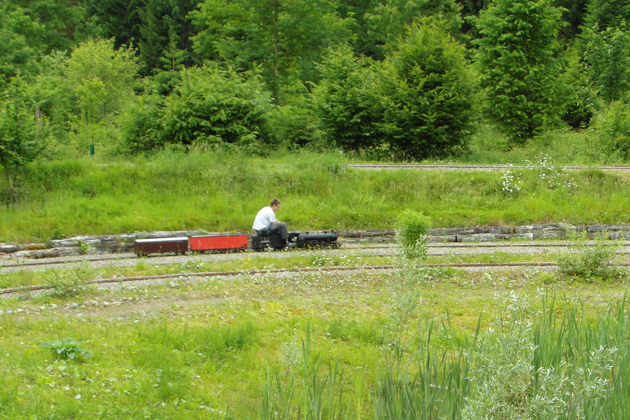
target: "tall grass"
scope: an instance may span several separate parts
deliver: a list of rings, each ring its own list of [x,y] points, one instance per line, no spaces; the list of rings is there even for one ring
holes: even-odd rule
[[[137,231],[196,229],[211,231],[248,231],[257,211],[275,197],[284,202],[277,217],[295,230],[393,228],[399,214],[406,209],[425,213],[435,227],[462,226],[485,224],[519,224],[556,221],[580,223],[630,222],[630,176],[593,170],[573,172],[558,171],[557,182],[551,183],[541,169],[519,170],[517,175],[520,186],[517,192],[507,192],[502,172],[367,171],[345,167],[346,158],[338,154],[299,153],[266,159],[216,153],[186,154],[166,151],[153,157],[102,164],[87,160],[43,163],[29,168],[21,180],[17,202],[12,194],[4,199],[4,207],[0,215],[0,240],[7,242],[42,241],[55,237],[91,234],[110,234]]]
[[[539,155],[548,155],[555,163],[563,165],[598,165],[607,164],[623,165],[628,162],[618,153],[611,151],[603,132],[593,129],[588,129],[576,131],[566,129],[560,130],[550,130],[528,141],[523,147],[509,147],[509,140],[490,125],[479,125],[470,143],[469,153],[451,160],[462,162],[484,164],[521,164],[533,161]]]
[[[372,417],[379,419],[568,419],[587,418],[626,419],[630,413],[630,359],[630,316],[627,312],[626,297],[611,305],[609,311],[594,320],[585,319],[579,303],[569,303],[559,306],[554,297],[540,296],[540,304],[534,306],[522,297],[513,294],[508,297],[504,312],[494,320],[487,331],[481,331],[480,324],[472,335],[462,337],[443,323],[447,345],[436,344],[430,326],[412,351],[414,363],[384,365],[375,383],[368,384]],[[267,383],[264,391],[262,419],[310,418],[314,419],[355,418],[357,402],[343,384],[336,363],[321,370],[317,360],[309,362],[309,336],[307,332],[302,376],[293,374],[284,382],[277,377]]]

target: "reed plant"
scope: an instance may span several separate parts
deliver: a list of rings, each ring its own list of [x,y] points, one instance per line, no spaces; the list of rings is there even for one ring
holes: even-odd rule
[[[537,300],[511,293],[506,299],[502,313],[494,318],[489,329],[483,332],[479,321],[475,333],[462,337],[443,322],[445,336],[451,341],[446,347],[435,343],[433,326],[428,325],[412,352],[414,364],[384,364],[372,387],[372,417],[380,419],[563,419],[590,418],[623,419],[628,415],[630,408],[628,365],[630,349],[627,338],[630,326],[625,297],[611,305],[608,311],[594,321],[586,319],[580,302],[570,303],[560,309],[555,297],[542,294]],[[307,371],[308,383],[304,381],[304,389],[293,378],[284,384],[268,382],[264,393],[263,418],[345,418],[340,413],[348,413],[354,405],[344,393],[348,390],[337,385],[337,365],[329,367],[324,376]],[[300,407],[307,407],[333,401],[337,417],[319,416],[299,417],[300,409],[285,410],[288,405],[299,405],[294,392],[306,393],[308,397]],[[314,394],[317,402],[310,399]]]

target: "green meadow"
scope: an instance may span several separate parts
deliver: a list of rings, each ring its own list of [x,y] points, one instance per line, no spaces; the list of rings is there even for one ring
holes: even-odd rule
[[[422,212],[430,218],[434,227],[450,227],[480,225],[512,225],[546,222],[591,223],[630,222],[630,174],[623,172],[604,172],[596,168],[576,171],[563,170],[553,158],[542,154],[530,162],[533,168],[492,171],[371,171],[347,167],[353,157],[337,153],[280,153],[276,156],[264,158],[235,154],[200,152],[183,153],[165,151],[148,158],[124,159],[104,162],[90,159],[41,162],[27,168],[16,187],[0,191],[5,206],[0,215],[0,239],[4,242],[44,242],[50,239],[81,235],[108,234],[162,230],[250,231],[253,216],[275,196],[283,202],[278,218],[295,230],[392,228],[401,211],[408,209]],[[528,163],[517,155],[508,155],[517,164]]]
[[[412,268],[394,260],[399,269],[382,272],[279,274],[193,281],[177,278],[153,286],[126,284],[101,292],[89,287],[75,295],[26,293],[0,301],[0,382],[0,418],[157,419],[213,418],[222,419],[354,419],[593,418],[624,419],[630,413],[628,336],[630,327],[626,306],[627,282],[562,280],[545,271],[502,271],[471,273],[456,270]],[[74,339],[79,347],[61,346],[62,339]],[[296,265],[313,267],[320,263],[297,260]],[[136,266],[137,271],[147,270],[149,259]],[[41,347],[41,343],[57,344],[57,349]]]

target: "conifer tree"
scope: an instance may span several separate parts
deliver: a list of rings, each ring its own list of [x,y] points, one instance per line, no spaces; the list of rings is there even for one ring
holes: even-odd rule
[[[481,76],[481,83],[486,92],[486,113],[510,138],[515,144],[522,144],[541,131],[546,121],[555,119],[561,112],[560,102],[561,96],[558,80],[561,70],[560,61],[557,56],[559,48],[558,35],[561,25],[562,9],[553,7],[550,0],[496,0],[474,20],[481,36],[475,43],[478,47],[477,60]]]

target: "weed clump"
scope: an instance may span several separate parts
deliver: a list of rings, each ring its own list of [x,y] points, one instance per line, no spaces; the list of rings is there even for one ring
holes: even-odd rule
[[[80,347],[80,344],[72,338],[67,338],[62,340],[56,340],[49,342],[44,342],[39,345],[40,348],[49,348],[58,359],[63,359],[78,360],[92,356],[90,352]]]
[[[431,224],[429,218],[418,212],[407,210],[399,218],[397,226],[397,240],[402,246],[404,256],[409,259],[422,260],[426,259],[427,255],[427,250],[428,238],[427,234]]]
[[[86,263],[82,263],[70,270],[61,272],[54,270],[50,271],[43,279],[44,286],[51,290],[52,294],[59,297],[68,297],[80,295],[84,293],[88,290],[89,286],[87,282],[93,277],[93,269]]]
[[[561,256],[558,260],[558,274],[560,278],[577,279],[589,282],[598,281],[607,281],[620,279],[626,274],[626,270],[614,264],[614,259],[616,252],[617,246],[605,244],[602,237],[597,238],[593,244],[588,244],[586,234],[581,235],[573,234],[571,237],[573,243],[570,249],[571,253]]]

